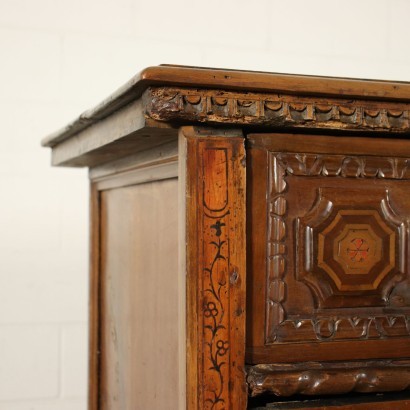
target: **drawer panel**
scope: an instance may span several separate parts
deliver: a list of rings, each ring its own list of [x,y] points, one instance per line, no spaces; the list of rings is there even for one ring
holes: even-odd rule
[[[400,150],[401,141],[389,141],[395,156],[386,156],[385,147],[378,147],[378,139],[361,139],[367,144],[351,146],[348,138],[316,136],[278,135],[250,135],[250,148],[248,152],[249,211],[248,230],[248,318],[247,359],[249,363],[264,363],[375,359],[405,357],[410,356],[410,283],[408,265],[408,235],[410,215],[410,162]]]

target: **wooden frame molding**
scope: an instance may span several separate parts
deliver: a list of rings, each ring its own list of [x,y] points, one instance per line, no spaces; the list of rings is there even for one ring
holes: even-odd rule
[[[257,365],[248,368],[248,375],[247,379],[251,396],[256,396],[266,392],[280,396],[291,396],[297,394],[311,395],[344,394],[352,392],[368,393],[394,391],[401,391],[410,389],[410,361],[386,361],[380,362],[359,362],[327,363],[288,364],[276,365]]]
[[[89,320],[88,341],[88,410],[98,410],[99,392],[99,353],[99,348],[100,336],[99,332],[100,318],[100,225],[100,192],[97,187],[97,184],[90,182],[90,249],[89,270],[90,274],[89,279],[89,297],[88,316]]]
[[[181,155],[181,160],[186,162],[183,179],[186,183],[187,287],[187,404],[188,410],[201,409],[246,409],[247,395],[244,364],[245,340],[245,285],[246,281],[245,200],[245,158],[244,139],[240,132],[219,132],[183,127],[180,132],[180,136],[186,149]]]
[[[145,93],[146,106],[145,115],[149,118],[159,121],[193,121],[243,125],[295,128],[331,129],[336,130],[360,130],[405,133],[410,133],[410,104],[385,101],[381,103],[363,99],[331,98],[322,98],[300,95],[230,91],[214,89],[196,89],[173,87],[150,87]]]

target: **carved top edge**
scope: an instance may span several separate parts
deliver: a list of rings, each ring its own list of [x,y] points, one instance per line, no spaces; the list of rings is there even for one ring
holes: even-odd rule
[[[201,89],[166,87],[151,87],[146,93],[146,116],[158,121],[180,121],[216,123],[259,126],[274,128],[301,128],[376,131],[403,133],[410,133],[410,103],[386,101],[382,102],[362,99],[358,99],[315,97],[302,95],[254,92],[242,92],[211,89]]]
[[[69,124],[42,140],[43,145],[51,147],[78,133],[133,101],[139,99],[144,91],[151,85],[162,85],[203,88],[218,88],[228,90],[241,90],[245,92],[259,91],[263,92],[292,93],[298,95],[315,95],[330,96],[343,95],[347,98],[360,98],[378,100],[410,101],[410,83],[402,82],[395,82],[312,76],[296,75],[249,71],[173,66],[166,66],[148,67],[133,77],[125,84],[95,107],[86,111]]]

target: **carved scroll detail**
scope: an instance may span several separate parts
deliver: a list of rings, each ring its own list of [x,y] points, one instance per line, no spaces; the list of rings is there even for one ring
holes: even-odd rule
[[[286,294],[286,261],[289,256],[285,241],[290,222],[286,219],[288,178],[295,176],[314,177],[371,178],[410,180],[409,160],[404,158],[384,158],[359,156],[283,153],[270,152],[268,185],[271,191],[268,201],[268,206],[267,272],[266,343],[284,342],[362,339],[376,339],[390,337],[401,337],[410,335],[410,317],[407,311],[388,314],[376,308],[371,315],[327,314],[322,311],[311,318],[293,317],[287,315],[284,305]],[[379,199],[379,210],[370,212],[377,212],[377,219],[381,214],[398,232],[399,243],[398,270],[403,273],[406,260],[404,246],[405,228],[403,221],[399,221],[390,207],[388,193]],[[317,224],[323,224],[320,214],[326,219],[332,211],[334,205],[331,200],[321,199],[318,203],[319,210],[312,209],[312,216],[306,216],[307,231],[303,234],[309,238],[309,221],[315,219]],[[301,239],[305,248],[305,260],[301,262],[308,272],[312,265],[312,251],[308,249],[313,240]],[[322,288],[316,291],[327,296]],[[399,280],[395,275],[392,286]],[[321,286],[327,285],[321,280]],[[302,222],[297,219],[297,226]],[[343,297],[343,289],[339,290]]]
[[[350,130],[358,129],[380,131],[410,132],[410,104],[404,103],[383,102],[382,106],[366,100],[328,99],[323,99],[301,96],[258,93],[233,92],[218,90],[214,90],[167,87],[150,87],[148,92],[146,115],[151,118],[161,121],[191,121],[238,124],[243,125],[248,124],[275,127],[345,129]]]
[[[281,167],[285,170],[288,175],[317,177],[322,176],[326,177],[335,176],[350,178],[364,178],[393,179],[406,180],[410,179],[410,159],[404,158],[375,157],[357,156],[318,154],[290,153],[284,153],[275,155]]]
[[[280,396],[289,396],[297,394],[311,395],[344,394],[353,392],[368,393],[406,390],[410,388],[410,361],[380,361],[377,362],[317,363],[280,365],[257,365],[248,368],[248,375],[247,379],[251,396],[256,396],[266,392]]]
[[[286,173],[284,168],[275,156],[271,156],[269,166],[269,185],[272,190],[270,194],[269,205],[269,214],[270,222],[268,226],[268,247],[267,254],[269,255],[268,260],[267,291],[267,304],[266,309],[267,325],[266,332],[269,339],[275,340],[276,328],[284,322],[285,318],[285,311],[283,305],[286,293],[286,284],[284,280],[286,265],[286,247],[285,243],[286,235],[286,223],[285,219],[287,203],[284,195],[287,185],[284,177]]]

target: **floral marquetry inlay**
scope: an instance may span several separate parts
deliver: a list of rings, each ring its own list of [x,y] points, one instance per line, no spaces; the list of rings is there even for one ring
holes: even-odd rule
[[[244,200],[244,170],[241,161],[245,153],[242,136],[227,138],[217,136],[203,137],[190,128],[185,128],[183,133],[187,146],[187,166],[191,171],[187,175],[187,226],[191,227],[187,234],[187,246],[189,257],[187,261],[187,290],[191,303],[187,312],[188,322],[198,324],[188,327],[188,376],[190,383],[188,407],[193,409],[210,410],[221,410],[231,408],[244,408],[243,402],[245,387],[243,355],[244,341],[245,317],[244,301],[245,269],[245,241],[237,239],[244,237],[245,220],[242,213],[245,209]]]

